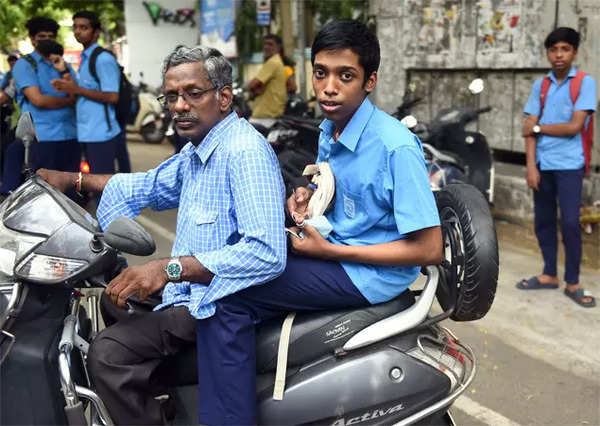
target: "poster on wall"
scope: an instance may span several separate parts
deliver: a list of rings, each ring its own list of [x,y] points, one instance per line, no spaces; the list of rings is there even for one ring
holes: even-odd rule
[[[478,26],[477,31],[478,41],[477,48],[478,52],[510,53],[514,52],[514,42],[518,39],[519,33],[519,23],[521,11],[520,0],[501,0],[496,2],[486,1],[482,1],[477,4]]]
[[[457,47],[460,36],[459,20],[460,16],[460,0],[406,0],[405,6],[407,12],[406,16],[412,17],[404,21],[408,29],[407,34],[417,35],[407,38],[405,49],[407,55],[448,53]],[[411,19],[415,16],[420,17],[417,19]]]
[[[257,25],[262,26],[269,26],[270,24],[271,8],[271,4],[270,0],[259,0],[256,2],[257,12]]]
[[[200,0],[201,22],[200,28],[201,34],[201,45],[213,47],[219,50],[224,55],[229,58],[237,57],[237,48],[235,34],[235,13],[234,0]]]

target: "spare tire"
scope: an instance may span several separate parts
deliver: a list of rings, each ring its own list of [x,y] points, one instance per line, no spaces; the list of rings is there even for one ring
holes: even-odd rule
[[[461,183],[448,185],[435,193],[442,228],[444,249],[445,286],[439,286],[438,299],[445,310],[455,304],[454,310],[450,317],[457,321],[470,321],[482,318],[490,309],[496,292],[499,268],[498,243],[494,224],[487,201],[477,188],[468,184]]]

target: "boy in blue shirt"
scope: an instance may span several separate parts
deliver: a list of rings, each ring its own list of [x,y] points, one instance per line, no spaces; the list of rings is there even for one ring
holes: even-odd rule
[[[75,126],[74,97],[57,91],[52,86],[51,81],[61,76],[48,59],[41,54],[38,48],[41,40],[55,40],[59,26],[54,20],[43,17],[35,17],[26,22],[34,52],[17,60],[12,71],[17,91],[16,98],[22,112],[30,112],[34,122],[39,143],[35,145],[32,151],[33,168],[48,168],[66,171],[74,171],[78,168],[80,156],[79,146],[76,142],[77,135]],[[20,184],[21,161],[6,161],[1,192],[6,194]],[[22,153],[7,153],[7,158],[22,158]],[[13,144],[8,148],[23,151],[22,144]],[[65,69],[66,74],[70,71]]]
[[[579,285],[579,272],[582,248],[580,218],[580,210],[584,169],[584,149],[582,145],[582,130],[590,119],[596,107],[596,83],[589,74],[583,77],[576,102],[572,101],[570,88],[578,74],[574,64],[581,36],[571,28],[562,27],[551,32],[544,41],[548,60],[552,66],[552,71],[544,78],[540,78],[534,82],[532,91],[524,110],[526,116],[523,127],[523,134],[526,144],[527,172],[527,183],[534,191],[535,230],[544,261],[544,268],[542,274],[520,281],[516,287],[523,290],[540,289],[557,289],[559,283],[557,272],[557,198],[561,216],[561,230],[565,252],[565,294],[583,307],[595,307],[595,298]]]
[[[310,224],[303,227],[304,239],[291,237],[293,255],[289,255],[283,275],[268,283],[251,287],[217,301],[214,316],[197,321],[200,424],[258,424],[255,392],[256,354],[254,327],[256,323],[295,310],[320,310],[367,306],[389,300],[403,293],[419,274],[420,265],[439,264],[442,254],[442,241],[437,208],[431,191],[420,141],[400,122],[372,105],[367,96],[375,88],[380,57],[378,39],[365,25],[351,19],[329,23],[318,34],[312,47],[313,84],[317,99],[326,116],[321,126],[318,161],[328,161],[335,178],[336,190],[334,207],[326,216],[334,229],[326,241]],[[302,214],[308,199],[300,200],[293,196],[287,201],[290,213]],[[305,188],[295,193],[307,193],[310,189]]]
[[[82,59],[78,74],[75,79],[60,79],[52,82],[57,91],[77,96],[76,110],[78,139],[80,143],[84,144],[91,171],[98,174],[111,174],[115,172],[115,152],[121,130],[116,118],[114,105],[119,100],[120,70],[114,56],[104,51],[97,56],[95,63],[96,74],[99,81],[94,78],[90,71],[90,58],[95,49],[99,46],[97,42],[100,32],[100,21],[95,13],[88,11],[79,11],[73,17],[73,31],[76,39],[83,45],[84,49],[81,55]]]

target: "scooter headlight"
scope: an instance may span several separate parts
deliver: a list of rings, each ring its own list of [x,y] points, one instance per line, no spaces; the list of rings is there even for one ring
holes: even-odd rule
[[[75,274],[88,265],[88,262],[81,260],[70,259],[59,257],[31,253],[17,266],[16,271],[17,276],[36,281],[54,281],[63,280]]]

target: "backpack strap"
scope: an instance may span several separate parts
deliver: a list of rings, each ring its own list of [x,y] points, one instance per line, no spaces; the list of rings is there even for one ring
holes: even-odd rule
[[[31,65],[31,66],[36,74],[37,74],[38,69],[36,60],[31,54],[27,54],[22,57]]]
[[[96,65],[97,59],[100,54],[105,51],[109,53],[108,51],[100,46],[97,46],[91,53],[88,65],[89,71],[92,76],[96,81],[101,89],[101,83],[99,78],[97,74]],[[109,108],[107,103],[103,103],[105,112],[105,118],[110,132],[112,129],[112,125],[111,127],[109,112]]]
[[[543,80],[542,81],[540,93],[540,113],[538,119],[541,119],[546,99],[550,86],[552,82],[549,76],[545,76]]]
[[[587,118],[587,125],[584,124],[584,126],[581,131],[584,156],[584,160],[586,173],[589,173],[591,160],[591,155],[593,143],[593,114]],[[584,71],[578,70],[575,77],[571,78],[570,83],[570,96],[574,106],[580,94],[583,79],[587,75]]]

